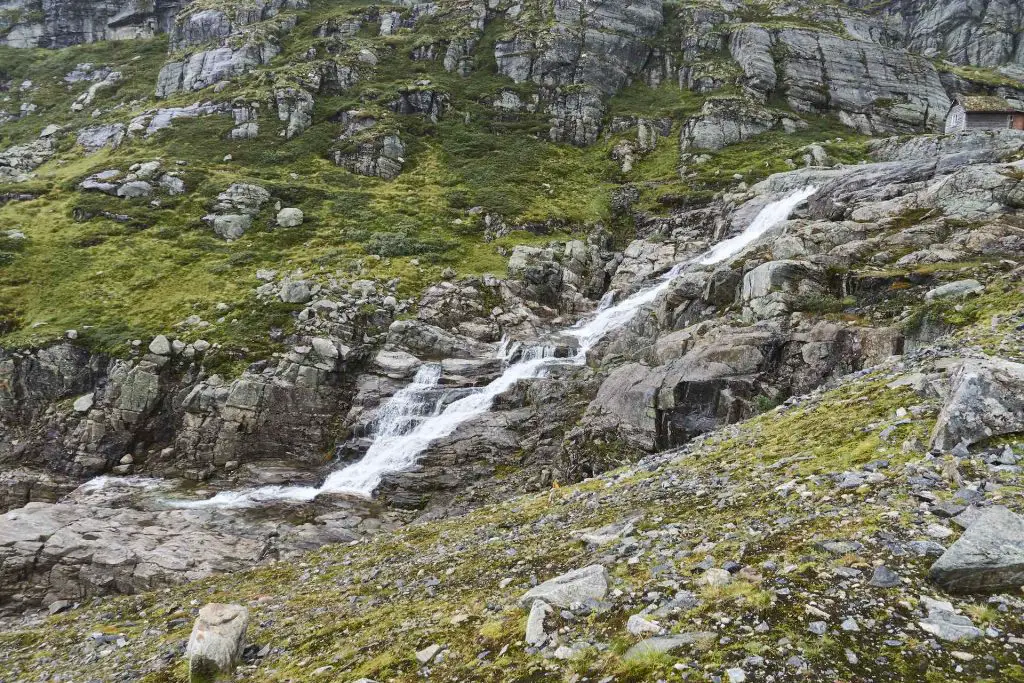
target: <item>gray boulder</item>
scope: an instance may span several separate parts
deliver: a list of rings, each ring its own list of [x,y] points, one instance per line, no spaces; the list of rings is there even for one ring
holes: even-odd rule
[[[158,180],[158,185],[171,196],[183,194],[186,190],[185,182],[181,178],[168,174],[163,174]]]
[[[798,300],[798,296],[818,293],[822,291],[816,280],[817,274],[814,268],[808,263],[792,260],[769,261],[751,270],[743,277],[741,296],[745,307],[744,314],[750,318],[765,319],[787,314]]]
[[[77,143],[91,153],[108,146],[115,148],[119,146],[125,137],[126,129],[123,124],[108,124],[85,128],[80,131],[77,137]]]
[[[278,226],[287,228],[301,226],[304,220],[304,214],[300,209],[294,208],[283,208],[277,213],[276,220]]]
[[[963,534],[930,568],[930,578],[948,592],[963,593],[1017,589],[1024,584],[1024,518],[1001,506],[996,506],[986,511],[977,518]]]
[[[118,197],[130,199],[135,198],[146,198],[153,194],[153,186],[148,182],[140,180],[126,182],[118,188],[116,193]]]
[[[542,646],[546,641],[548,637],[544,629],[544,622],[547,616],[553,611],[551,607],[542,600],[538,599],[532,603],[527,621],[525,636],[525,642],[529,645],[536,647]]]
[[[541,600],[557,607],[568,608],[574,603],[580,603],[590,600],[600,600],[606,595],[608,588],[608,573],[603,565],[592,565],[580,569],[574,570],[549,580],[531,589],[519,599],[522,607],[531,607],[534,601]]]
[[[947,451],[961,443],[969,445],[991,437],[1024,430],[1024,365],[996,358],[965,360],[952,374],[947,399],[937,419],[931,438],[931,448]]]
[[[918,622],[920,627],[925,631],[943,640],[954,642],[976,639],[981,636],[981,632],[971,621],[968,617],[956,614],[951,603],[922,596],[922,605],[926,608],[928,613],[926,618]]]
[[[222,676],[229,677],[242,656],[245,643],[245,635],[248,624],[248,611],[245,607],[229,604],[210,603],[201,608],[190,636],[186,651],[189,662],[189,683],[211,683]]]
[[[227,215],[215,215],[206,217],[211,225],[215,234],[227,240],[234,240],[240,238],[252,225],[252,216],[241,214],[229,214]]]
[[[172,354],[172,348],[170,340],[164,335],[157,335],[151,342],[149,345],[149,351],[155,355],[168,356]]]
[[[258,214],[264,204],[270,200],[270,193],[264,188],[257,185],[246,183],[234,183],[218,195],[216,202],[213,207],[215,211],[223,213],[236,212],[253,216]]]
[[[289,303],[307,303],[311,298],[311,293],[308,282],[304,280],[286,280],[281,286],[279,297],[282,302]]]
[[[964,298],[970,295],[979,293],[983,291],[984,287],[979,281],[972,279],[966,279],[945,284],[928,291],[925,296],[927,300],[941,299],[946,298]]]

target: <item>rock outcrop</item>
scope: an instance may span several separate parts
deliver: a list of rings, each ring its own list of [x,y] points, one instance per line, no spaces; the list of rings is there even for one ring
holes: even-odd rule
[[[1024,519],[1002,506],[996,506],[979,515],[958,540],[943,553],[930,569],[930,578],[950,593],[986,592],[1004,590],[1015,590],[1024,584]]]
[[[611,0],[580,4],[558,0],[553,7],[553,25],[542,33],[532,35],[525,32],[511,39],[497,42],[494,48],[498,71],[518,83],[531,81],[542,87],[552,123],[549,133],[551,139],[580,145],[593,144],[600,132],[605,100],[626,85],[646,64],[650,51],[646,42],[654,38],[664,21],[661,0],[638,0],[627,3]]]
[[[775,94],[784,98],[795,111],[813,113],[835,112],[844,123],[864,133],[938,131],[951,104],[933,64],[924,59],[868,41],[858,41],[824,33],[799,29],[769,29],[754,25],[735,32],[730,41],[730,52],[743,71],[743,82],[747,90],[765,102]]]
[[[1024,10],[1016,3],[997,0],[982,0],[978,2],[967,2],[963,0],[891,0],[873,8],[901,28],[901,42],[914,51],[929,57],[941,56],[957,63],[988,67],[1007,65],[1024,66],[1024,54],[1020,46],[1024,19]]]

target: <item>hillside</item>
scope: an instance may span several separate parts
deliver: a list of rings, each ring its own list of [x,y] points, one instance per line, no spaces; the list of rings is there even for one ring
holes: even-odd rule
[[[1024,131],[1023,9],[998,1],[507,0],[379,3],[360,0],[6,0],[0,11],[0,680],[189,680],[184,647],[202,605],[220,601],[249,609],[248,643],[236,680],[703,680],[1022,681],[1024,541],[1019,460],[1024,454],[1024,265]],[[944,135],[951,106],[973,102],[968,130]],[[568,589],[542,584],[571,570],[586,570]]]

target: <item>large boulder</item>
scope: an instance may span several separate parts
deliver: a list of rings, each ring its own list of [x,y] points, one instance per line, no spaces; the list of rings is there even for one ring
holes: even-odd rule
[[[930,578],[948,592],[963,593],[1017,589],[1024,584],[1024,518],[1001,506],[996,506],[986,511],[977,518],[964,533],[930,568]]]
[[[211,683],[221,677],[229,677],[241,658],[244,648],[246,631],[248,624],[248,611],[245,607],[229,604],[210,603],[201,608],[190,637],[186,652],[189,659],[189,683]]]
[[[931,439],[932,449],[949,450],[959,444],[970,445],[988,438],[1024,430],[1024,365],[996,358],[965,360],[951,375],[948,396],[936,422]]]
[[[531,607],[534,601],[541,600],[557,607],[568,608],[575,603],[583,603],[589,600],[601,600],[608,591],[608,573],[603,565],[591,565],[553,578],[531,589],[519,599],[522,607]]]

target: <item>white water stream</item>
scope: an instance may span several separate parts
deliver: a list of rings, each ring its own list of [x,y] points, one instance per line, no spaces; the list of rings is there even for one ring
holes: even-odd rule
[[[562,335],[578,339],[578,351],[572,358],[556,358],[550,349],[540,345],[525,347],[515,344],[503,343],[497,354],[507,362],[504,372],[490,383],[447,405],[440,387],[441,369],[439,364],[427,364],[421,367],[412,383],[398,392],[381,408],[375,424],[374,440],[362,459],[330,474],[321,486],[270,486],[219,493],[207,500],[172,502],[176,507],[245,507],[264,502],[283,501],[306,502],[323,493],[343,493],[369,497],[384,475],[409,469],[432,442],[452,434],[460,425],[489,410],[494,399],[521,380],[542,377],[554,365],[584,364],[587,352],[608,333],[627,324],[641,307],[652,302],[670,286],[674,277],[690,265],[711,265],[735,256],[789,216],[792,210],[817,190],[809,187],[766,205],[743,232],[719,243],[693,260],[678,264],[654,283],[614,305],[609,305],[611,297],[606,297],[595,315],[563,331]]]

